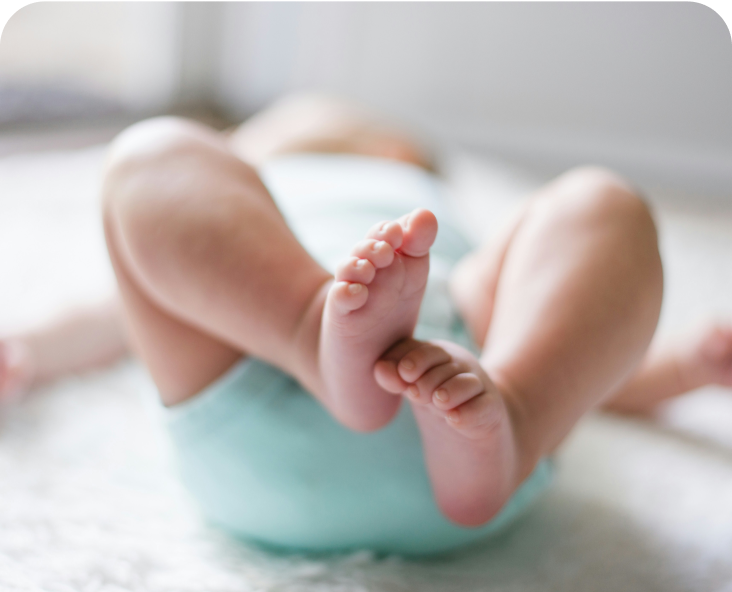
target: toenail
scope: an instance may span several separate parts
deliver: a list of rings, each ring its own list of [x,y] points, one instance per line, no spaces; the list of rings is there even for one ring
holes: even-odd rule
[[[372,248],[375,251],[377,251],[381,249],[387,243],[384,241],[379,241],[375,243]]]
[[[453,409],[446,413],[445,417],[448,422],[455,423],[459,422],[460,417],[459,416],[459,411],[455,409]]]
[[[407,390],[409,397],[413,399],[418,399],[419,397],[419,389],[414,385],[410,385]]]
[[[365,266],[367,260],[363,259],[358,259],[355,264],[355,265],[357,268],[361,268]]]
[[[348,287],[349,292],[352,294],[356,294],[360,292],[363,288],[363,285],[358,283],[351,283]]]
[[[406,359],[406,358],[402,360],[400,364],[402,368],[406,370],[410,370],[415,368],[415,363],[410,359]]]
[[[448,401],[449,397],[448,392],[444,389],[437,389],[434,394],[435,398],[443,403]]]

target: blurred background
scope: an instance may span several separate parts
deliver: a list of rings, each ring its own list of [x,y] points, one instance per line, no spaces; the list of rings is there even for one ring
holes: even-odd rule
[[[222,128],[238,122],[283,93],[298,89],[327,90],[355,98],[388,114],[429,139],[500,156],[550,175],[579,163],[596,162],[615,167],[651,193],[732,201],[732,45],[726,23],[711,9],[695,3],[267,3],[164,2],[96,3],[57,2],[32,4],[18,11],[5,27],[0,44],[0,154],[42,147],[81,145],[101,141],[136,119],[160,113],[187,114]]]

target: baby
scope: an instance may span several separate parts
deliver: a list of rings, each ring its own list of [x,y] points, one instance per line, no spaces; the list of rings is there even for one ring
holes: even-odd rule
[[[646,413],[661,401],[711,382],[732,386],[732,329],[714,326],[647,352],[661,308],[663,280],[654,222],[645,204],[626,183],[605,169],[573,169],[537,192],[510,225],[488,245],[472,251],[444,210],[440,184],[424,151],[401,133],[379,124],[356,107],[325,97],[299,96],[284,99],[226,136],[193,122],[168,117],[139,123],[122,133],[112,144],[103,181],[104,224],[110,257],[118,280],[120,300],[0,342],[0,396],[7,397],[64,374],[111,362],[131,348],[147,367],[160,393],[184,478],[208,518],[237,535],[283,548],[316,551],[364,548],[411,554],[441,552],[496,532],[521,512],[549,481],[552,454],[582,415],[598,405],[619,412]]]

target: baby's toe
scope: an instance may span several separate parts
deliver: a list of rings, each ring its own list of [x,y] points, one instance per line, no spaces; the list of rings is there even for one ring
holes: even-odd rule
[[[401,379],[397,371],[396,363],[390,360],[381,359],[376,362],[374,368],[374,377],[378,385],[389,393],[396,394],[402,394],[409,385]]]
[[[379,241],[384,241],[390,244],[393,249],[397,249],[402,245],[403,239],[403,230],[401,225],[399,222],[391,221],[384,221],[373,226],[368,232],[366,236],[369,239],[373,239]]]
[[[383,268],[391,265],[394,259],[394,249],[388,242],[374,239],[366,239],[356,244],[351,254],[354,258],[367,259],[377,269]]]
[[[424,403],[431,403],[434,391],[441,385],[451,378],[469,370],[464,364],[456,361],[450,361],[433,367],[417,380],[415,384],[416,390],[413,394],[415,400]]]
[[[398,368],[399,374],[403,380],[409,383],[414,383],[424,374],[435,366],[450,362],[451,356],[442,348],[430,343],[424,343],[424,344],[408,353],[399,361]]]
[[[343,281],[364,284],[369,284],[375,277],[376,269],[372,263],[367,259],[363,259],[356,257],[352,257],[340,263],[336,268],[335,277],[336,281]]]
[[[445,410],[452,409],[461,405],[484,392],[485,388],[479,377],[472,373],[466,372],[452,377],[438,387],[434,392],[432,398],[432,402],[438,409]]]
[[[477,434],[485,434],[485,431],[497,425],[505,415],[505,407],[498,394],[491,391],[487,391],[477,396],[472,398],[457,407],[445,412],[445,418],[450,425],[462,431],[473,432],[477,430]]]
[[[412,338],[408,338],[399,341],[386,351],[376,363],[374,368],[375,378],[378,384],[387,391],[395,394],[404,392],[409,385],[400,376],[397,369],[398,363],[413,350],[421,347],[423,343]]]
[[[334,309],[341,314],[347,314],[364,306],[368,298],[368,288],[364,285],[360,283],[353,283],[345,281],[337,281],[331,288],[328,297]]]
[[[438,223],[436,217],[431,211],[424,209],[418,209],[400,218],[399,222],[402,227],[403,237],[400,252],[413,257],[420,257],[426,255],[434,242],[438,231]]]

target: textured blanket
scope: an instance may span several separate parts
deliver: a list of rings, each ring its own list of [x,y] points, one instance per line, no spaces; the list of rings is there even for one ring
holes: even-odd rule
[[[71,378],[36,392],[13,408],[0,411],[0,589],[7,591],[278,591],[545,591],[732,591],[732,392],[707,388],[667,407],[655,423],[596,414],[584,420],[560,450],[558,478],[550,493],[509,532],[497,540],[437,559],[410,562],[397,557],[377,558],[366,552],[337,557],[277,556],[237,542],[202,524],[171,470],[166,439],[147,408],[151,382],[139,364],[129,361],[103,372]],[[72,304],[91,301],[113,290],[115,284],[106,258],[98,212],[98,185],[103,146],[82,150],[9,156],[0,160],[0,332],[24,326]],[[659,333],[661,337],[707,317],[732,318],[732,203],[728,211],[707,215],[658,206],[667,291]],[[478,239],[494,230],[533,185],[532,180],[499,163],[457,155],[444,161],[455,204],[469,231]]]

